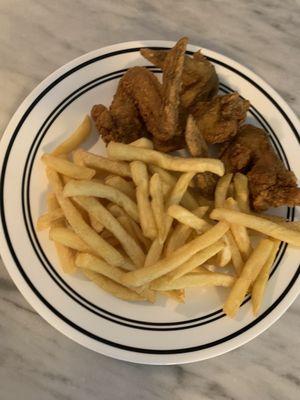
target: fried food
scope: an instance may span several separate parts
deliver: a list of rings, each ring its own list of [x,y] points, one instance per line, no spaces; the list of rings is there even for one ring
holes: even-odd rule
[[[143,136],[144,136],[145,130],[144,124],[132,99],[125,93],[120,84],[114,97],[113,101],[109,109],[101,104],[94,105],[91,111],[91,115],[102,138],[105,143],[109,143],[111,140],[120,141],[125,143],[129,143]]]
[[[181,102],[183,107],[189,108],[198,101],[206,101],[211,99],[217,94],[219,81],[214,67],[201,53],[201,51],[197,51],[192,57],[185,55],[184,60],[184,64],[182,76],[182,85]],[[148,60],[155,65],[159,67],[164,71],[165,69],[165,61],[169,52],[166,50],[154,50],[145,48],[140,50],[141,54]]]
[[[120,81],[123,89],[132,100],[141,116],[149,133],[156,137],[160,138],[160,128],[159,123],[162,106],[162,86],[155,75],[150,71],[143,67],[133,67],[128,70]]]
[[[176,43],[176,45],[168,52],[164,62],[162,93],[162,107],[160,123],[160,134],[158,139],[164,141],[168,140],[174,136],[182,133],[182,127],[179,126],[179,118],[180,96],[182,85],[182,75],[184,63],[184,57],[188,39],[184,37]]]
[[[239,127],[246,118],[246,114],[250,104],[248,100],[245,100],[239,97],[239,95],[236,91],[235,93],[218,96],[207,102],[200,102],[193,108],[192,113],[198,125],[201,134],[208,143],[222,143],[231,139],[236,135]]]
[[[189,115],[187,119],[185,134],[185,138],[188,150],[192,156],[197,157],[208,157],[208,146],[193,116]],[[214,194],[216,186],[218,180],[218,176],[210,172],[205,172],[196,175],[195,180],[197,185],[201,192],[203,196],[209,199],[213,199]]]
[[[235,139],[229,143],[221,155],[222,160],[223,160],[228,171],[238,172],[239,171],[247,174],[249,185],[250,197],[254,210],[260,211],[265,210],[270,207],[276,207],[286,205],[291,206],[300,205],[300,188],[297,187],[297,181],[294,173],[286,169],[282,162],[275,153],[268,139],[267,134],[261,129],[249,124],[241,127]]]

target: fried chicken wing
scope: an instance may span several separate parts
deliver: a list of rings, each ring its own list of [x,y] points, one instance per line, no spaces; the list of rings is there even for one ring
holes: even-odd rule
[[[179,118],[180,96],[182,85],[182,76],[186,46],[187,46],[188,39],[184,37],[178,41],[174,47],[168,52],[164,62],[164,66],[162,90],[162,109],[160,119],[160,140],[165,141],[171,139],[173,136],[182,134],[182,128],[179,124]]]
[[[101,136],[106,143],[112,140],[120,142],[129,143],[143,136],[147,136],[148,132],[156,136],[160,136],[160,127],[159,122],[162,106],[162,86],[154,74],[143,67],[135,67],[129,69],[120,80],[111,105],[109,109],[102,105],[95,105],[91,112],[92,117]]]
[[[228,171],[236,172],[240,171],[247,174],[249,181],[249,186],[252,203],[252,207],[258,211],[263,211],[270,207],[276,207],[286,205],[291,206],[300,205],[300,188],[297,187],[297,181],[294,173],[286,169],[282,162],[275,153],[268,139],[266,132],[261,129],[251,125],[244,125],[239,130],[237,135],[232,142],[228,143],[221,156]]]
[[[198,124],[200,132],[208,143],[221,143],[231,139],[235,136],[240,125],[246,118],[246,114],[250,104],[248,100],[244,100],[240,98],[238,93],[234,93],[216,97],[208,102],[199,102],[193,109],[193,115]]]
[[[196,102],[209,100],[217,94],[219,82],[214,66],[207,60],[205,56],[201,54],[201,51],[197,51],[192,58],[186,55],[184,58],[184,66],[182,76],[182,83],[181,102],[183,107],[188,108],[192,107]],[[145,48],[140,50],[141,54],[148,60],[155,65],[159,67],[164,71],[165,69],[165,60],[169,51],[165,50],[154,50]]]
[[[162,107],[162,86],[155,75],[150,71],[143,67],[133,67],[128,70],[120,81],[120,84],[127,95],[131,98],[142,118],[149,133],[150,133],[155,137],[161,138],[161,134],[160,119]]]

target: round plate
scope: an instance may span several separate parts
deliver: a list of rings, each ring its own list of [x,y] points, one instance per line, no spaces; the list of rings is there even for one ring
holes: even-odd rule
[[[42,317],[60,331],[80,344],[108,356],[139,363],[160,364],[186,363],[206,359],[234,349],[258,335],[278,319],[300,292],[299,267],[299,251],[282,244],[273,268],[261,313],[257,318],[252,317],[250,302],[246,299],[235,321],[224,316],[221,307],[227,292],[221,289],[201,289],[190,291],[185,304],[178,304],[171,300],[161,299],[155,306],[144,303],[129,303],[116,299],[98,288],[80,275],[68,276],[60,270],[53,245],[47,238],[47,232],[36,233],[34,227],[38,216],[45,211],[45,196],[47,189],[47,182],[40,158],[42,153],[49,151],[73,130],[96,103],[110,104],[120,78],[128,68],[137,65],[145,65],[159,75],[159,71],[139,55],[140,47],[171,48],[175,43],[162,41],[147,41],[123,43],[91,52],[67,64],[45,79],[25,100],[12,118],[1,142],[1,253],[9,273],[23,295]],[[255,74],[232,60],[217,53],[203,49],[204,53],[215,66],[221,82],[219,91],[226,93],[236,90],[251,102],[248,121],[266,129],[277,152],[287,167],[300,172],[298,120],[280,96]],[[99,154],[105,154],[105,148],[95,132],[86,147]],[[276,212],[293,220],[298,210],[283,208]],[[189,45],[187,53],[191,54],[200,48]]]

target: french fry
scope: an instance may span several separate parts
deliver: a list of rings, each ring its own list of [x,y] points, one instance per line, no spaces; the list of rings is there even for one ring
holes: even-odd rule
[[[64,226],[59,226],[57,227],[52,227],[49,232],[49,239],[55,242],[55,243],[59,243],[65,246],[77,251],[82,252],[94,253],[94,252],[76,233],[70,229]]]
[[[132,182],[130,182],[119,176],[109,176],[105,178],[105,184],[113,187],[121,191],[122,192],[134,201],[136,201],[136,197],[135,188]]]
[[[71,274],[75,273],[77,269],[75,263],[75,254],[73,250],[59,243],[55,243],[55,246],[60,265],[64,273]],[[50,192],[47,197],[47,207],[49,212],[50,212],[59,208],[59,204],[56,197],[54,193]],[[51,225],[51,229],[61,227],[65,227],[65,223],[63,219],[52,221]]]
[[[234,237],[237,244],[244,260],[246,260],[249,256],[251,252],[251,244],[249,236],[246,227],[243,227],[245,226],[233,223],[231,224],[230,225],[231,231]],[[238,211],[239,209],[238,210],[237,202],[232,198],[228,198],[225,202],[224,206],[229,208],[230,209],[234,209]]]
[[[86,115],[81,123],[69,137],[52,151],[52,155],[56,156],[69,153],[76,149],[80,144],[86,140],[89,135],[91,131],[91,122],[90,117]]]
[[[160,242],[159,239],[155,239],[149,249],[145,260],[144,267],[146,267],[154,264],[159,260],[162,253],[163,247],[163,243]]]
[[[133,180],[136,186],[136,197],[140,223],[144,236],[153,240],[157,237],[157,231],[153,213],[150,202],[149,195],[149,178],[147,168],[143,162],[139,161],[134,161],[130,163],[130,168]]]
[[[150,139],[143,137],[138,139],[133,142],[130,143],[131,146],[134,146],[140,148],[149,149],[153,149],[153,143]]]
[[[154,283],[150,286],[155,290],[165,291],[197,287],[212,286],[218,286],[229,287],[233,285],[235,278],[227,274],[210,272],[208,273],[198,273],[188,274],[168,283]]]
[[[273,248],[269,255],[269,256],[262,268],[253,285],[252,290],[252,298],[251,296],[253,312],[255,316],[258,315],[262,303],[265,290],[267,282],[269,278],[270,272],[278,251],[281,242],[277,240],[273,240]]]
[[[217,266],[222,267],[226,267],[224,266],[228,265],[232,258],[231,248],[229,244],[229,241],[227,236],[228,232],[224,235],[223,240],[225,245],[223,249],[216,255],[216,260]]]
[[[215,190],[215,207],[223,207],[227,196],[228,189],[232,179],[233,174],[226,174],[219,179]]]
[[[171,290],[169,291],[164,291],[160,292],[161,294],[170,298],[178,302],[179,303],[184,303],[185,301],[185,291],[183,290]]]
[[[169,192],[176,183],[177,179],[169,172],[155,165],[150,165],[149,168],[152,173],[158,173],[161,179],[161,180],[165,187],[164,191]],[[195,198],[188,189],[187,189],[181,201],[181,204],[189,210],[194,209],[199,205],[196,199]]]
[[[196,230],[201,232],[210,229],[212,225],[205,221],[204,219],[200,218],[188,210],[183,207],[175,204],[170,206],[167,210],[168,215],[177,220],[183,224],[188,226]],[[206,210],[209,208],[205,206]]]
[[[136,266],[139,267],[144,266],[145,256],[142,250],[138,245],[134,239],[130,236],[114,216],[99,202],[94,197],[81,196],[77,196],[72,199],[82,207],[108,230],[114,235],[121,244],[127,254]]]
[[[124,278],[124,282],[133,286],[139,286],[150,282],[172,271],[192,257],[194,254],[216,242],[228,231],[229,227],[228,223],[220,222],[208,231],[198,237],[175,251],[167,257],[148,267],[145,267],[138,270],[127,273]]]
[[[166,203],[166,207],[167,209],[172,205],[174,205],[179,204],[183,197],[184,193],[186,193],[189,183],[195,174],[192,172],[189,172],[182,174],[177,181],[172,190]],[[169,233],[174,218],[167,214],[165,218],[165,234],[164,241],[165,241]]]
[[[39,231],[47,229],[51,226],[52,222],[62,218],[64,218],[64,214],[61,208],[57,208],[44,214],[39,217],[37,222],[36,229]]]
[[[84,179],[88,180],[92,178],[95,174],[95,170],[85,167],[77,165],[69,161],[58,156],[57,157],[49,154],[43,154],[42,159],[46,166],[56,171],[57,172],[69,177],[76,179]]]
[[[235,270],[237,275],[239,276],[240,274],[244,263],[239,249],[233,236],[231,232],[229,230],[226,234],[226,236],[229,246],[231,253],[232,264],[233,264]]]
[[[68,198],[63,197],[63,186],[57,172],[53,169],[47,168],[47,176],[51,186],[62,209],[68,222],[77,235],[88,244],[91,249],[102,258],[103,258],[110,264],[121,267],[126,267],[129,261],[124,258],[120,253],[100,236],[85,222],[80,213]]]
[[[248,180],[247,176],[241,173],[236,173],[233,179],[235,194],[239,209],[243,212],[250,213],[249,198]],[[216,207],[218,207],[217,204]]]
[[[86,166],[94,169],[97,171],[105,171],[117,175],[124,177],[131,177],[129,165],[128,163],[109,159],[83,150],[84,149],[78,149],[73,153],[73,157],[80,157],[83,161]]]
[[[151,205],[156,226],[160,243],[164,243],[165,231],[165,225],[161,222],[163,222],[165,213],[164,206],[164,200],[161,181],[159,175],[156,173],[151,177],[149,186],[151,198]]]
[[[104,228],[103,226],[93,215],[89,214],[89,218],[91,227],[98,233],[102,232],[103,228]]]
[[[273,248],[273,241],[269,239],[262,239],[256,248],[254,249],[249,258],[246,262],[239,277],[235,282],[225,303],[223,309],[226,315],[233,318],[236,314],[251,284],[254,282],[271,253]]]
[[[162,281],[169,282],[173,281],[181,277],[194,270],[195,268],[200,266],[224,248],[224,243],[220,240],[199,251],[195,254],[189,259],[180,265],[179,267],[165,275],[161,279]]]
[[[122,143],[110,142],[107,147],[107,152],[109,157],[114,159],[128,161],[141,161],[150,164],[157,165],[164,169],[183,172],[203,172],[208,171],[216,174],[220,176],[224,175],[224,166],[221,160],[209,158],[188,158],[176,157],[163,153],[154,150],[137,148]]]
[[[102,275],[122,285],[122,276],[124,275],[124,271],[121,269],[108,264],[103,260],[90,254],[84,253],[78,253],[75,260],[76,266],[83,269],[92,271]],[[148,290],[150,289],[136,288],[128,288],[141,295],[151,302],[155,302],[155,292]]]
[[[191,229],[188,225],[178,224],[173,231],[172,234],[170,234],[166,244],[165,250],[165,254],[166,256],[170,255],[173,251],[177,249],[186,243],[192,232],[192,227]]]
[[[290,244],[296,246],[300,246],[300,232],[293,230],[274,222],[272,222],[264,218],[240,212],[239,211],[222,208],[218,208],[211,211],[210,217],[215,220],[222,220],[226,221],[231,224],[238,224],[254,230],[271,237]]]
[[[190,236],[193,231],[192,230],[188,225],[178,224],[175,228],[173,232],[169,236],[166,246],[165,251],[165,255],[167,256],[175,250],[185,244],[187,240]],[[197,217],[201,218],[205,215],[209,207],[205,206],[200,206],[193,210],[193,214]]]
[[[138,209],[136,203],[134,202],[127,196],[119,190],[110,186],[104,184],[98,181],[88,181],[84,180],[80,181],[72,180],[66,184],[63,193],[65,197],[84,196],[90,196],[102,198],[109,200],[123,208],[135,221],[139,221]]]
[[[262,217],[273,222],[277,222],[280,225],[289,229],[300,231],[300,221],[288,221],[286,218],[278,216],[273,215],[263,214],[253,213],[252,211],[252,214],[258,216],[258,217]]]
[[[92,271],[86,269],[82,269],[83,274],[89,279],[94,282],[94,283],[105,291],[111,294],[116,297],[126,301],[144,301],[145,297],[137,293],[102,275]]]

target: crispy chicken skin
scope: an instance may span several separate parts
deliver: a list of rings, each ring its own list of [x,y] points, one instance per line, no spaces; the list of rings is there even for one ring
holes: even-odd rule
[[[197,51],[192,57],[185,55],[184,60],[184,64],[182,76],[182,81],[181,102],[182,106],[188,109],[199,101],[207,101],[213,98],[217,94],[219,82],[214,66],[207,60],[205,56],[201,54],[201,51]],[[165,72],[165,61],[169,52],[166,50],[156,50],[144,48],[139,51],[145,58],[156,66],[160,67]]]
[[[142,67],[135,67],[128,70],[121,79],[111,105],[109,109],[102,105],[96,105],[92,108],[91,115],[95,122],[97,128],[105,143],[109,143],[111,140],[120,142],[129,143],[141,137],[146,135],[146,129],[154,135],[159,135],[159,120],[162,101],[161,90],[161,85],[153,73]]]
[[[155,137],[160,137],[160,125],[159,123],[162,106],[162,86],[155,75],[150,71],[143,67],[133,67],[128,70],[120,81],[123,89],[132,100],[134,103],[144,122],[148,132],[152,134]]]
[[[184,62],[185,52],[188,40],[187,38],[183,37],[176,44],[168,53],[164,61],[164,67],[162,89],[162,107],[160,121],[160,135],[159,139],[162,141],[166,141],[177,135],[181,135],[183,131],[183,127],[179,125],[180,120],[179,116],[180,110],[180,96],[182,85],[182,77]]]
[[[200,102],[193,108],[192,113],[198,124],[200,132],[208,143],[222,143],[231,139],[236,135],[239,127],[246,118],[247,111],[250,104],[248,100],[243,100],[236,91],[235,93],[215,97],[215,98],[207,102]]]
[[[228,143],[220,156],[224,162],[227,171],[238,172],[238,171],[246,173],[248,177],[252,206],[257,211],[263,211],[270,207],[275,207],[287,205],[289,206],[300,205],[300,188],[297,188],[297,181],[294,173],[286,169],[282,162],[275,153],[269,141],[266,133],[261,129],[251,125],[244,125],[239,130],[237,135],[234,140]]]

